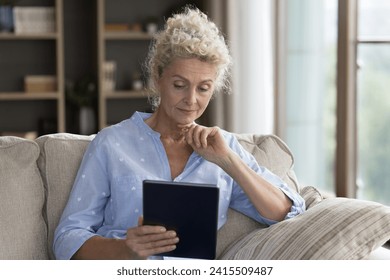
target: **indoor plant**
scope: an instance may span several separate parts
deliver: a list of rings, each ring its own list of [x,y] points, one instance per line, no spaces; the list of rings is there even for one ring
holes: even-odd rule
[[[68,101],[77,106],[79,110],[79,126],[80,134],[88,135],[94,133],[96,129],[96,123],[95,110],[97,98],[97,89],[95,81],[89,77],[84,77],[74,82],[68,81],[66,84],[66,96]]]

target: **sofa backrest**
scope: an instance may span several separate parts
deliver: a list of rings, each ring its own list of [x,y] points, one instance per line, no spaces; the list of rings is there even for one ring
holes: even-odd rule
[[[299,183],[293,169],[294,165],[294,158],[292,153],[286,144],[278,137],[274,135],[239,134],[235,134],[241,145],[254,156],[260,165],[265,167],[278,176],[293,189],[298,192],[300,191]]]

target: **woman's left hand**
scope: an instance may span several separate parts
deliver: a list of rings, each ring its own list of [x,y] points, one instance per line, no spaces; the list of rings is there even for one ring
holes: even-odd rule
[[[218,127],[206,127],[195,124],[185,126],[181,127],[184,139],[193,149],[197,153],[207,160],[216,164],[232,177],[247,195],[261,215],[271,220],[278,221],[283,220],[291,208],[292,202],[283,192],[264,179],[247,165],[238,155],[234,153],[226,143],[220,130]]]
[[[199,125],[193,123],[193,124],[181,127],[183,135],[185,140],[193,149],[197,153],[207,160],[214,163],[218,164],[222,161],[227,158],[231,150],[226,143],[218,127],[207,127]]]

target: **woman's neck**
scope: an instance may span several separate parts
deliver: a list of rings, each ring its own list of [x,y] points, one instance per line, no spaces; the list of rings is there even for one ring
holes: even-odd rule
[[[160,133],[161,137],[166,139],[169,138],[174,140],[178,140],[182,137],[182,133],[180,127],[179,129],[178,124],[174,123],[162,114],[160,113],[158,109],[149,117],[149,118],[145,120],[145,122],[150,128],[159,133]]]

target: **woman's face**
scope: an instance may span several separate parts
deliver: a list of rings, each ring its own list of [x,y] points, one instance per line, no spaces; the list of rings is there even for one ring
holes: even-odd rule
[[[214,85],[216,77],[216,66],[206,62],[201,61],[195,58],[186,59],[182,58],[178,58],[166,67],[163,72],[157,83],[161,101],[158,109],[160,116],[162,115],[177,124],[187,124],[191,123],[200,117],[207,107],[214,91]]]

